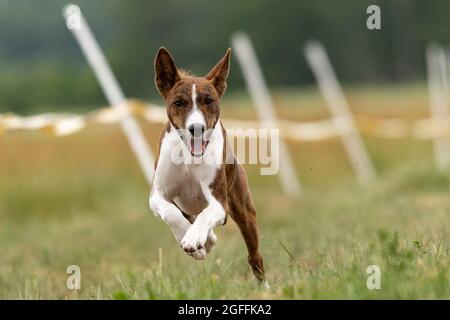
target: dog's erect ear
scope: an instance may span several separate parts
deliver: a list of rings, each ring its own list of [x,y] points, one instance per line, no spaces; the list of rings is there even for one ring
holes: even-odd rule
[[[155,83],[160,93],[165,97],[175,84],[175,83],[181,79],[178,73],[177,68],[170,54],[165,47],[161,47],[158,51],[155,60],[154,64],[155,72]]]
[[[230,63],[231,48],[228,49],[225,55],[210,71],[205,77],[206,79],[211,81],[220,96],[222,96],[225,91],[227,86],[226,81],[229,73]]]

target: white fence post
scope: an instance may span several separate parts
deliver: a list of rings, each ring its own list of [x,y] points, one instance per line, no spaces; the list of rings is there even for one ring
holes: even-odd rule
[[[232,35],[232,45],[245,80],[246,84],[260,120],[267,126],[271,127],[279,128],[278,121],[272,99],[270,95],[255,53],[249,38],[245,33],[239,32]],[[284,140],[280,139],[279,152],[280,163],[279,176],[283,189],[288,193],[293,195],[302,193],[302,189],[296,173],[294,165]]]
[[[309,41],[304,48],[304,53],[322,92],[329,110],[333,118],[334,123],[342,138],[343,143],[355,172],[360,183],[365,184],[375,179],[376,173],[372,163],[362,140],[358,129],[355,123],[346,99],[330,63],[324,48],[318,41]]]
[[[428,81],[431,116],[436,127],[438,135],[434,139],[433,143],[434,149],[434,154],[437,168],[440,172],[446,170],[448,167],[450,152],[449,144],[447,140],[449,115],[448,108],[448,87],[447,60],[445,50],[440,44],[433,42],[428,45],[426,49],[426,58]]]
[[[125,97],[104,56],[78,6],[73,4],[69,4],[64,7],[63,12],[66,21],[66,25],[75,37],[91,67],[110,105],[121,110],[128,110]],[[151,185],[154,172],[154,158],[152,153],[138,124],[131,114],[129,114],[121,120],[121,126],[127,138],[132,150],[136,156],[147,181]]]

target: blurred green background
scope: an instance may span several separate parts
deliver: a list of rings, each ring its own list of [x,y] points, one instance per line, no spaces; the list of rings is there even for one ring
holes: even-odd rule
[[[276,176],[260,176],[258,166],[247,164],[246,169],[258,214],[262,251],[271,288],[267,291],[257,285],[248,269],[244,244],[233,221],[216,230],[219,240],[213,253],[203,262],[194,261],[182,251],[163,222],[152,215],[148,207],[149,188],[118,124],[94,126],[70,136],[58,137],[41,132],[5,131],[0,140],[0,299],[148,298],[237,299],[335,299],[450,299],[450,172],[438,172],[435,167],[431,140],[386,139],[363,133],[363,139],[378,174],[377,180],[363,188],[358,182],[339,137],[313,142],[286,140],[297,172],[305,191],[302,197],[290,197],[284,194]],[[410,123],[429,117],[429,93],[425,82],[424,47],[432,39],[447,44],[450,39],[450,0],[406,0],[286,1],[262,0],[232,1],[185,1],[87,0],[78,2],[127,96],[163,104],[153,85],[153,58],[159,46],[170,48],[178,65],[199,74],[205,73],[225,52],[233,32],[244,29],[252,39],[272,94],[277,113],[282,120],[305,121],[329,118],[329,113],[301,51],[306,40],[316,38],[324,43],[354,114],[371,118],[401,118]],[[105,105],[106,101],[74,38],[67,29],[61,13],[65,0],[0,0],[0,113],[13,111],[21,114],[70,111],[82,113]],[[244,86],[241,72],[234,58],[227,93],[221,101],[222,117],[253,121],[257,116]],[[72,291],[66,288],[66,267],[74,263],[82,269],[82,290]],[[382,290],[368,290],[366,267],[373,264],[379,265],[382,271]],[[382,30],[368,30],[366,9],[371,3],[381,6]],[[162,125],[140,121],[150,147],[155,150]]]
[[[327,49],[340,79],[346,83],[376,84],[389,82],[422,80],[425,76],[423,53],[424,45],[431,40],[447,43],[450,38],[450,2],[443,0],[398,0],[382,1],[351,0],[287,1],[263,0],[233,1],[175,0],[130,1],[109,0],[85,1],[73,1],[80,5],[127,95],[134,98],[151,99],[157,95],[153,85],[153,58],[159,46],[165,46],[170,49],[179,65],[198,74],[206,73],[230,44],[230,35],[237,30],[246,30],[253,41],[270,87],[296,87],[313,84],[314,80],[300,50],[306,40],[316,38],[323,42]],[[10,111],[30,113],[40,110],[57,110],[105,103],[102,93],[72,36],[65,26],[61,13],[65,0],[0,0],[0,112]],[[366,25],[366,9],[372,3],[381,7],[382,30],[367,30]],[[241,73],[237,66],[232,68],[230,89],[240,91],[244,85]]]

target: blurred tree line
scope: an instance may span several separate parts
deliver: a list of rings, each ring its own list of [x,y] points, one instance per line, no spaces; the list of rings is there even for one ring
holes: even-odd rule
[[[151,99],[157,95],[153,83],[153,58],[159,46],[166,46],[171,51],[178,65],[200,75],[205,73],[224,53],[230,42],[230,35],[237,30],[245,30],[252,38],[269,85],[275,87],[313,84],[314,80],[301,52],[305,40],[316,38],[324,43],[341,80],[347,83],[378,83],[390,81],[416,81],[424,78],[424,45],[432,39],[447,44],[450,39],[450,0],[348,0],[344,1],[328,0],[248,0],[244,1],[170,0],[80,0],[72,2],[80,5],[128,97]],[[102,105],[105,100],[73,37],[65,27],[61,13],[65,0],[0,0],[0,111],[31,112],[38,109],[56,110],[84,105]],[[381,30],[366,29],[367,8],[372,3],[381,7]],[[233,63],[229,86],[239,91],[244,85],[237,63]]]

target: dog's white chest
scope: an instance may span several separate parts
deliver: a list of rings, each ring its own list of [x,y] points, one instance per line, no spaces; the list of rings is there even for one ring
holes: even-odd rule
[[[202,158],[197,158],[193,159],[183,142],[174,128],[171,128],[170,132],[166,132],[161,144],[159,159],[155,174],[154,187],[159,189],[167,200],[171,201],[187,215],[195,216],[201,212],[208,204],[209,192],[204,193],[208,187],[212,184],[222,163],[224,140],[220,124],[218,121],[212,133],[209,144]]]

